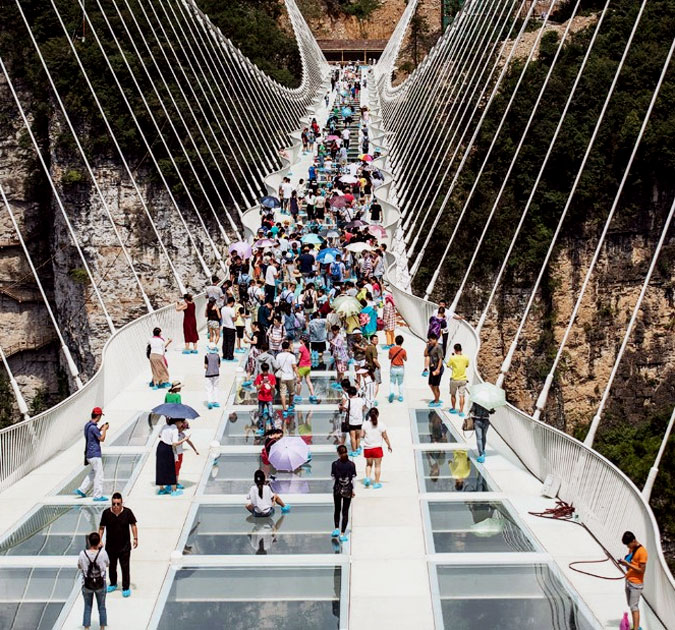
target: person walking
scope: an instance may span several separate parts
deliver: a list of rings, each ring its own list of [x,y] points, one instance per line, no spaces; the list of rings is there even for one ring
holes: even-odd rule
[[[273,421],[273,400],[276,384],[277,384],[276,377],[270,373],[270,366],[267,362],[261,364],[261,371],[256,377],[253,383],[257,391],[258,409],[258,415],[256,435],[261,436],[264,434],[267,423]]]
[[[402,335],[395,336],[395,344],[389,349],[390,371],[390,391],[388,400],[391,404],[396,396],[399,402],[404,401],[403,386],[405,370],[404,365],[407,360],[407,352],[402,346],[404,339]]]
[[[299,377],[296,357],[290,350],[290,341],[284,340],[281,346],[281,351],[276,357],[277,372],[276,375],[281,383],[279,387],[281,399],[283,416],[286,417],[294,411],[294,398],[296,394],[296,384]]]
[[[80,497],[84,498],[90,486],[93,484],[93,500],[99,502],[107,502],[108,498],[103,495],[104,472],[102,460],[101,444],[105,439],[110,425],[106,422],[99,428],[98,424],[101,420],[104,414],[100,407],[94,407],[91,413],[91,418],[84,427],[85,449],[84,458],[85,464],[90,467],[88,475],[83,480],[79,487],[73,492]]]
[[[353,480],[357,477],[356,468],[354,462],[349,459],[348,451],[345,445],[339,445],[337,448],[338,459],[333,462],[331,468],[331,476],[334,481],[333,489],[334,509],[334,529],[330,535],[334,538],[338,538],[342,542],[348,542],[347,528],[349,516],[349,510],[351,502],[355,495],[354,491]]]
[[[320,402],[316,396],[313,385],[311,381],[311,355],[309,347],[309,340],[307,336],[303,335],[300,340],[300,344],[298,350],[299,359],[298,360],[298,380],[294,402],[299,404],[303,399],[301,393],[302,381],[306,383],[309,393],[309,402],[312,404],[317,404]]]
[[[429,333],[428,338],[428,342],[424,352],[424,357],[429,363],[428,369],[425,368],[424,375],[428,374],[428,384],[434,397],[432,401],[429,403],[429,407],[439,407],[443,404],[440,398],[440,385],[443,374],[443,352],[441,347],[438,342],[438,336],[434,333]]]
[[[238,361],[234,358],[234,354],[236,335],[236,325],[235,327],[236,314],[234,306],[236,300],[232,297],[227,298],[227,305],[222,308],[221,312],[223,331],[223,359],[229,362]]]
[[[486,450],[486,438],[490,423],[489,417],[494,411],[493,409],[489,410],[474,402],[471,407],[470,414],[473,419],[475,433],[476,435],[477,448],[479,455],[476,460],[481,463],[485,462]]]
[[[261,470],[256,470],[254,474],[254,484],[250,489],[248,496],[248,502],[245,507],[254,517],[266,518],[274,515],[275,505],[279,505],[282,513],[288,513],[290,510],[290,505],[286,504],[277,494],[273,493],[272,489],[266,482],[266,478],[265,473]]]
[[[396,315],[393,297],[388,293],[385,297],[385,304],[384,304],[382,317],[384,324],[384,328],[386,339],[386,344],[383,349],[391,349],[395,342],[395,337]]]
[[[205,378],[206,387],[207,405],[208,409],[219,408],[220,404],[218,400],[218,390],[221,360],[218,352],[218,348],[214,342],[207,345],[207,352],[204,358]]]
[[[77,567],[81,572],[81,590],[84,602],[83,625],[86,630],[90,629],[94,595],[97,602],[100,628],[104,630],[107,625],[106,592],[105,574],[109,563],[108,554],[101,547],[101,538],[98,532],[92,532],[87,537],[87,549],[81,551],[78,557]]]
[[[377,334],[373,334],[369,337],[370,343],[366,349],[365,356],[367,369],[372,371],[375,385],[374,388],[374,398],[376,398],[379,392],[379,387],[382,383],[381,370],[381,365],[379,359],[378,344],[379,340]],[[374,399],[374,406],[378,405],[377,401]]]
[[[217,344],[220,339],[220,327],[221,313],[215,297],[209,297],[206,306],[205,314],[207,321],[207,327],[209,339],[209,342]]]
[[[181,439],[179,435],[183,421],[174,419],[167,418],[166,423],[160,432],[156,453],[156,485],[159,486],[158,494],[163,495],[179,496],[183,494],[182,490],[177,488],[176,468],[175,465],[176,458],[174,449],[188,439],[187,437]]]
[[[371,486],[375,489],[379,489],[383,486],[380,482],[381,470],[381,463],[383,456],[383,451],[382,447],[383,441],[387,444],[388,452],[392,453],[392,448],[386,430],[386,426],[379,421],[379,410],[376,408],[371,408],[368,413],[368,416],[362,427],[361,436],[363,441],[364,455],[366,459],[366,476],[363,483],[366,487],[370,486],[372,479],[371,475],[374,471],[374,482]]]
[[[123,499],[121,493],[116,492],[112,495],[111,506],[102,513],[98,534],[102,540],[105,531],[105,547],[109,560],[109,572],[110,582],[107,588],[108,594],[118,589],[117,564],[119,560],[122,575],[122,594],[125,599],[131,595],[130,584],[130,556],[132,548],[136,549],[138,545],[138,538],[137,521],[134,514],[130,509],[123,506]],[[130,533],[130,529],[133,536],[133,545]]]
[[[157,327],[153,329],[153,335],[149,341],[147,346],[146,353],[150,363],[152,375],[151,387],[156,390],[162,387],[170,387],[170,381],[165,354],[168,347],[172,341],[171,337],[165,341],[161,335],[161,329]]]
[[[636,539],[635,535],[630,531],[625,531],[622,537],[622,543],[627,546],[629,552],[622,560],[618,560],[619,564],[627,569],[625,576],[625,591],[627,603],[630,609],[632,618],[632,630],[640,630],[640,616],[639,603],[644,587],[644,579],[648,557],[647,550]]]
[[[176,304],[176,311],[183,311],[183,323],[184,347],[183,354],[198,354],[197,345],[199,338],[196,321],[195,306],[192,295],[186,292],[183,297],[183,301]]]
[[[350,386],[347,391],[348,398],[346,405],[346,414],[352,450],[349,454],[352,458],[360,455],[362,450],[360,444],[365,402],[364,398],[359,396],[356,387]]]
[[[448,359],[447,366],[452,370],[449,386],[449,391],[451,399],[451,407],[448,411],[453,414],[459,414],[459,417],[464,417],[464,408],[467,380],[467,376],[466,371],[469,365],[469,358],[462,354],[462,344],[456,343],[453,348],[453,355]],[[459,399],[459,407],[456,409],[456,404],[457,396]]]

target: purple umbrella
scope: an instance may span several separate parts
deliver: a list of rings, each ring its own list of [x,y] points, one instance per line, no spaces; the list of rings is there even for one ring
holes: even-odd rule
[[[235,253],[243,259],[247,259],[251,257],[252,253],[252,249],[250,244],[243,241],[232,243],[227,250],[231,253]]]
[[[275,494],[309,494],[310,490],[309,483],[300,475],[293,473],[278,473],[276,479],[270,482],[270,487]]]
[[[278,470],[283,471],[294,471],[304,464],[309,459],[309,446],[299,437],[284,437],[274,444],[270,450],[269,459],[270,463]]]
[[[259,240],[254,243],[253,247],[258,248],[262,248],[274,246],[276,243],[275,241],[271,239],[264,238]]]
[[[347,199],[343,196],[338,196],[330,200],[330,204],[332,208],[342,208],[346,207],[347,203]]]

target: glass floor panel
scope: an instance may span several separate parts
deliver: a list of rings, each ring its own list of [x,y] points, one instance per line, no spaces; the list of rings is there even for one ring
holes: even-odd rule
[[[187,630],[222,627],[225,619],[228,630],[250,630],[253,626],[258,630],[296,630],[301,627],[316,630],[337,630],[340,626],[342,586],[342,569],[338,567],[306,567],[215,568],[184,568],[176,570],[158,625],[162,630]]]
[[[417,409],[412,412],[414,427],[413,431],[415,443],[433,443],[442,444],[455,443],[459,441],[443,418],[443,416],[433,409]]]
[[[496,487],[488,483],[486,479],[482,476],[475,463],[469,456],[468,451],[464,450],[446,450],[442,451],[418,451],[416,455],[418,473],[421,483],[422,490],[426,492],[444,492],[448,493],[457,492],[480,492],[497,491]]]
[[[340,553],[340,547],[336,540],[330,538],[329,533],[332,527],[332,504],[320,505],[304,505],[294,505],[289,513],[283,515],[277,506],[274,515],[267,518],[254,517],[242,506],[200,505],[195,516],[183,553],[194,555],[223,555],[242,554],[246,555]]]
[[[472,630],[476,628],[496,628],[510,630],[554,628],[558,630],[589,630],[600,627],[581,611],[567,588],[546,565],[453,566],[441,565],[436,568],[438,580],[443,627],[449,630]]]
[[[73,590],[78,571],[73,568],[22,568],[0,568],[0,627],[4,630],[50,630],[56,626],[56,622]]]
[[[292,436],[300,436],[310,445],[332,444],[336,446],[339,442],[341,420],[344,414],[337,411],[318,410],[298,411],[284,419],[280,410],[275,410],[275,420],[276,426],[283,427],[285,435]],[[262,446],[265,438],[256,436],[258,413],[254,410],[233,412],[230,416],[236,416],[235,422],[228,421],[220,442],[224,445],[243,445],[250,444]]]
[[[340,401],[342,394],[341,390],[336,390],[329,386],[335,382],[335,377],[331,375],[321,375],[319,376],[312,376],[311,379],[317,398],[323,403],[327,403],[336,404]],[[257,405],[257,391],[253,388],[245,389],[240,386],[244,381],[244,377],[238,376],[233,387],[234,393],[232,404],[239,405]],[[307,386],[303,381],[301,392],[303,399],[303,403],[309,403],[308,397],[309,393]],[[274,404],[281,404],[280,396],[277,390],[275,398]]]
[[[54,506],[41,507],[7,535],[0,540],[0,555],[45,556],[77,555],[85,547],[85,536],[93,531],[98,531],[101,513],[106,506]]]
[[[115,439],[111,442],[111,446],[145,446],[148,442],[154,431],[161,416],[157,414],[149,413],[141,413],[138,418],[125,428],[122,432],[115,436]]]
[[[113,492],[118,491],[125,495],[128,489],[127,486],[133,474],[136,467],[141,461],[142,455],[138,454],[134,455],[111,455],[103,454],[103,461],[104,475],[103,492],[105,496],[110,496]],[[72,495],[75,489],[79,487],[83,480],[89,472],[89,467],[84,467],[61,487],[57,494],[60,495]],[[92,487],[90,487],[87,494],[92,495]]]
[[[212,467],[204,489],[204,494],[232,494],[247,495],[253,483],[253,476],[256,470],[262,469],[269,478],[270,474],[275,475],[276,480],[271,480],[270,484],[274,492],[280,494],[283,498],[288,494],[332,493],[333,481],[330,475],[331,464],[338,457],[333,453],[315,453],[312,460],[293,473],[277,471],[274,467],[262,465],[259,453],[253,454],[222,454],[213,460]]]
[[[528,552],[535,551],[534,546],[503,504],[497,501],[488,501],[456,502],[429,502],[428,506],[435,553],[453,553]]]

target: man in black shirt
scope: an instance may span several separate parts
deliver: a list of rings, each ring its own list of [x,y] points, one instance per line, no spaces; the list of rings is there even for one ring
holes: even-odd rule
[[[138,534],[135,516],[130,509],[123,507],[123,501],[120,492],[115,492],[112,496],[112,507],[103,511],[99,528],[99,535],[103,538],[104,530],[106,533],[105,548],[110,560],[109,571],[110,583],[106,591],[111,592],[117,589],[117,560],[120,564],[122,573],[123,597],[129,597],[131,593],[130,586],[130,555],[132,547],[130,535],[130,527],[133,534],[133,548],[138,547]]]
[[[305,278],[312,274],[314,269],[315,259],[313,255],[310,252],[309,248],[305,247],[302,254],[298,257],[299,269],[301,273]]]

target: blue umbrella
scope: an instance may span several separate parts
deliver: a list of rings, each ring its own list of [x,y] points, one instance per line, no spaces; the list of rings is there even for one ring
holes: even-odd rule
[[[199,417],[199,413],[191,407],[186,405],[174,403],[164,403],[152,409],[152,412],[156,414],[165,416],[166,418],[177,419],[193,419]]]
[[[335,257],[341,252],[335,248],[327,248],[322,250],[317,254],[316,258],[318,262],[323,263],[327,255],[335,259]]]
[[[281,202],[278,198],[271,196],[265,196],[260,200],[260,204],[267,208],[277,208],[281,206]]]
[[[321,244],[324,240],[317,234],[311,233],[305,235],[301,238],[301,242],[305,244]]]
[[[347,107],[346,107],[342,109],[342,115],[343,117],[347,117],[352,114],[352,112],[351,108]]]

